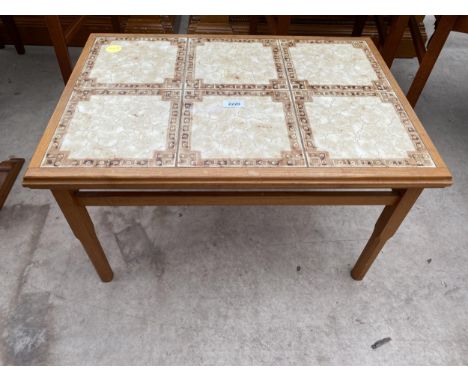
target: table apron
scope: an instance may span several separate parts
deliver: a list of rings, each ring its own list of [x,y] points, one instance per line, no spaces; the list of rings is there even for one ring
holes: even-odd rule
[[[78,191],[74,193],[77,203],[82,206],[137,206],[160,205],[384,205],[388,206],[397,203],[401,196],[401,190],[393,190],[389,191]]]

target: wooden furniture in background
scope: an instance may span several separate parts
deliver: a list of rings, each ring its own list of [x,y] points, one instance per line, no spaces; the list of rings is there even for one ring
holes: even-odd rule
[[[294,15],[290,17],[286,32],[282,30],[281,35],[322,36],[367,36],[372,37],[375,43],[380,47],[383,43],[383,37],[386,36],[392,20],[392,16],[312,16],[300,16]],[[190,16],[190,22],[188,32],[192,34],[269,34],[276,34],[271,27],[271,22],[264,16]],[[397,50],[396,56],[402,58],[410,58],[416,56],[409,28],[406,28]],[[423,22],[424,16],[416,16],[417,23],[422,33],[422,39],[426,40],[425,30]],[[361,24],[359,27],[358,17]],[[359,34],[355,33],[360,30]]]
[[[18,54],[24,54],[25,52],[24,45],[14,19],[13,16],[0,16],[2,22],[5,30],[5,34],[7,34],[11,40]],[[5,42],[0,40],[0,48],[4,48]]]
[[[288,33],[291,20],[291,16],[286,16],[264,16],[271,31],[271,34],[276,35],[287,35]],[[259,16],[250,16],[249,34],[257,34],[258,30],[258,26]]]
[[[151,41],[143,39],[132,47],[116,51],[103,49],[100,58],[88,55],[94,43],[106,46],[109,35],[91,35],[70,78],[26,172],[23,183],[25,187],[50,189],[75,235],[81,242],[102,281],[110,281],[113,275],[87,211],[86,206],[198,205],[385,205],[369,240],[351,273],[354,279],[361,280],[386,242],[395,232],[424,188],[449,186],[452,181],[450,173],[372,42],[369,38],[296,37],[274,41],[271,37],[202,35],[153,36]],[[350,57],[327,63],[318,68],[321,62],[306,60],[311,49],[338,50]],[[138,56],[139,60],[130,59],[124,71],[114,67],[111,73],[105,70],[106,65],[112,65],[114,54]],[[350,129],[335,129],[350,119],[359,120],[359,140],[347,135]],[[314,142],[317,121],[325,121],[323,128],[333,137]],[[83,75],[83,68],[98,59],[101,70]],[[328,110],[319,104],[331,97],[335,105]],[[355,71],[353,62],[360,62],[367,72]],[[128,35],[116,35],[113,39],[114,46]],[[157,59],[175,63],[171,68],[158,63]],[[304,58],[297,60],[290,54],[293,48]],[[235,44],[221,51],[218,43]],[[181,60],[189,50],[194,60]],[[136,125],[139,132],[134,142],[131,137]],[[82,128],[87,131],[87,141],[83,142]],[[222,118],[224,124],[216,125],[216,118]],[[161,79],[149,84],[148,77]],[[214,126],[221,134],[210,134]],[[67,128],[73,119],[74,131]],[[269,44],[254,43],[259,42],[266,38]],[[393,127],[385,133],[390,120]],[[340,109],[348,115],[343,119]]]
[[[375,23],[378,34],[378,46],[385,61],[389,67],[391,66],[408,24],[409,16],[392,16],[388,34],[384,16],[374,16]],[[287,35],[291,22],[291,16],[264,16],[273,35]],[[356,18],[351,35],[357,37],[361,37],[367,21],[368,16],[356,16]],[[249,30],[250,34],[257,34],[259,16],[250,16],[250,26]],[[413,16],[412,21],[417,24]]]
[[[398,48],[400,45],[405,31],[408,25],[409,16],[392,16],[388,34],[385,36],[383,44],[381,48],[382,57],[383,57],[388,67],[391,67],[393,61],[396,56]]]
[[[65,29],[62,25],[60,16],[45,16],[46,23],[51,40],[54,47],[64,82],[66,83],[72,72],[72,66],[68,50],[68,47],[76,34],[78,34],[81,28],[86,22],[89,16],[79,16],[69,25]],[[134,33],[148,33],[148,28],[142,28],[138,29],[138,25],[140,25],[143,18],[147,23],[149,19],[154,21],[155,16],[144,16],[136,17],[136,16],[128,18],[125,25],[125,29],[122,28],[122,16],[109,16],[112,26],[112,32],[119,33],[130,30]],[[171,29],[173,24],[171,23]],[[151,33],[152,29],[149,30]]]
[[[25,161],[23,158],[12,158],[2,162],[0,162],[0,209],[2,208],[13,185]]]
[[[418,100],[428,79],[440,53],[451,31],[455,31],[464,33],[468,33],[468,16],[454,16],[446,15],[437,17],[436,22],[435,29],[426,50],[420,40],[419,35],[419,31],[415,25],[412,26],[415,37],[415,43],[418,47],[417,49],[420,65],[407,94],[407,97],[411,105],[414,107]]]
[[[442,16],[436,16],[436,23],[434,32],[430,39],[426,50],[425,41],[425,36],[423,36],[417,16],[393,16],[391,26],[380,52],[390,68],[397,55],[397,51],[398,47],[401,43],[405,29],[409,28],[415,53],[419,63],[419,67],[407,94],[407,98],[412,106],[415,106],[429,77],[439,55],[451,31],[455,31],[464,33],[468,33],[468,16],[461,16],[446,15]]]
[[[373,16],[378,32],[378,46],[383,58],[389,67],[391,66],[401,42],[409,21],[410,16],[390,16],[390,22],[388,28],[385,22],[383,16]],[[362,36],[365,24],[369,16],[356,16],[356,20],[352,34],[354,36]]]
[[[356,16],[291,16],[287,34],[294,35],[329,36],[351,36],[356,25]],[[250,34],[251,22],[251,16],[191,16],[188,32],[194,34]],[[147,16],[135,16],[120,16],[120,25],[123,33],[146,33],[159,34],[175,32],[175,16]],[[52,45],[50,38],[43,16],[14,16],[15,22],[25,45]],[[71,46],[83,46],[90,33],[107,33],[112,32],[113,28],[108,16],[88,16],[79,29],[67,44]],[[362,35],[372,37],[379,47],[382,42],[382,37],[389,28],[391,20],[389,16],[370,17],[364,16]],[[410,31],[407,27],[397,51],[397,57],[403,58],[415,57],[416,53],[412,41]],[[253,34],[272,34],[272,30],[265,16],[258,16],[257,31]],[[69,28],[76,20],[76,16],[60,16],[60,21],[63,29]],[[426,38],[422,16],[415,16],[424,42]],[[7,34],[4,25],[0,22],[0,34],[5,35],[5,43],[14,43]]]
[[[72,38],[78,31],[88,16],[78,16],[74,22],[64,30],[61,24],[60,17],[58,16],[45,16],[45,18],[50,37],[54,47],[57,59],[61,72],[64,83],[67,83],[72,71],[72,65],[69,54],[68,45]],[[121,32],[120,25],[119,16],[110,16],[112,24],[113,30],[116,34]]]
[[[121,31],[125,33],[148,33],[157,34],[174,33],[174,16],[161,15],[147,16],[134,15],[130,16],[119,16]],[[25,45],[44,45],[48,46],[53,45],[46,25],[44,16],[12,16],[19,32]],[[112,33],[114,28],[108,16],[87,16],[78,31],[73,35],[68,43],[68,47],[83,47],[91,33]],[[66,30],[76,21],[76,16],[60,16],[60,21],[63,29]],[[4,39],[4,43],[13,44],[13,40],[8,34],[3,23],[0,23],[0,34]]]
[[[373,16],[374,23],[376,28],[377,28],[378,38],[376,45],[380,48],[383,44],[385,39],[387,27],[384,16]],[[353,28],[351,36],[358,37],[362,36],[367,23],[371,16],[363,15],[356,15]]]

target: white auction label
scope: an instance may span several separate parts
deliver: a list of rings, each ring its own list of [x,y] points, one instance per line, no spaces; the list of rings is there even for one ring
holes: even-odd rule
[[[223,107],[228,108],[241,108],[245,106],[243,100],[224,100],[223,103]]]

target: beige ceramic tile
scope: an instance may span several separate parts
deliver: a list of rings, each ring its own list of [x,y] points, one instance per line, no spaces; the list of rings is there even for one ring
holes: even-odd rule
[[[248,166],[265,167],[288,166],[305,166],[301,141],[299,136],[292,103],[287,92],[265,91],[261,92],[243,91],[200,91],[187,91],[184,98],[181,132],[181,144],[178,165],[183,167],[192,166],[225,166],[229,167]]]
[[[365,41],[311,39],[307,41],[262,39],[149,37],[98,37],[91,51],[45,156],[42,166],[51,167],[95,166],[106,167],[170,166],[193,167],[229,167],[328,166],[332,167],[401,166],[434,166],[424,145]],[[294,92],[294,103],[290,95],[290,85]]]
[[[78,86],[93,87],[144,88],[181,88],[187,40],[182,38],[144,37],[133,37],[111,38],[98,37],[95,42],[89,54],[84,70],[78,82]]]
[[[335,86],[351,89],[354,87],[367,89],[372,88],[389,89],[389,85],[383,72],[365,41],[335,41],[319,39],[315,40],[282,40],[281,44],[289,78],[294,88],[326,87]]]
[[[287,89],[287,85],[281,52],[277,41],[267,39],[259,40],[218,38],[190,38],[189,43],[189,49],[187,65],[187,88],[251,89]]]
[[[304,139],[310,166],[392,166],[435,166],[409,119],[396,97],[362,96],[319,96],[309,95],[305,102],[298,101],[298,111],[301,118]]]
[[[43,166],[67,167],[80,166],[121,167],[150,166],[174,166],[175,158],[181,91],[143,90],[91,90],[89,91],[76,91],[71,98],[43,162]]]

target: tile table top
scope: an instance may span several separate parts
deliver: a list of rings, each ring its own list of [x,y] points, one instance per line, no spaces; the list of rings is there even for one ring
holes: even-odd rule
[[[38,168],[292,168],[437,168],[445,166],[370,40],[353,38],[261,38],[230,36],[212,36],[92,35],[85,49],[35,156]]]

